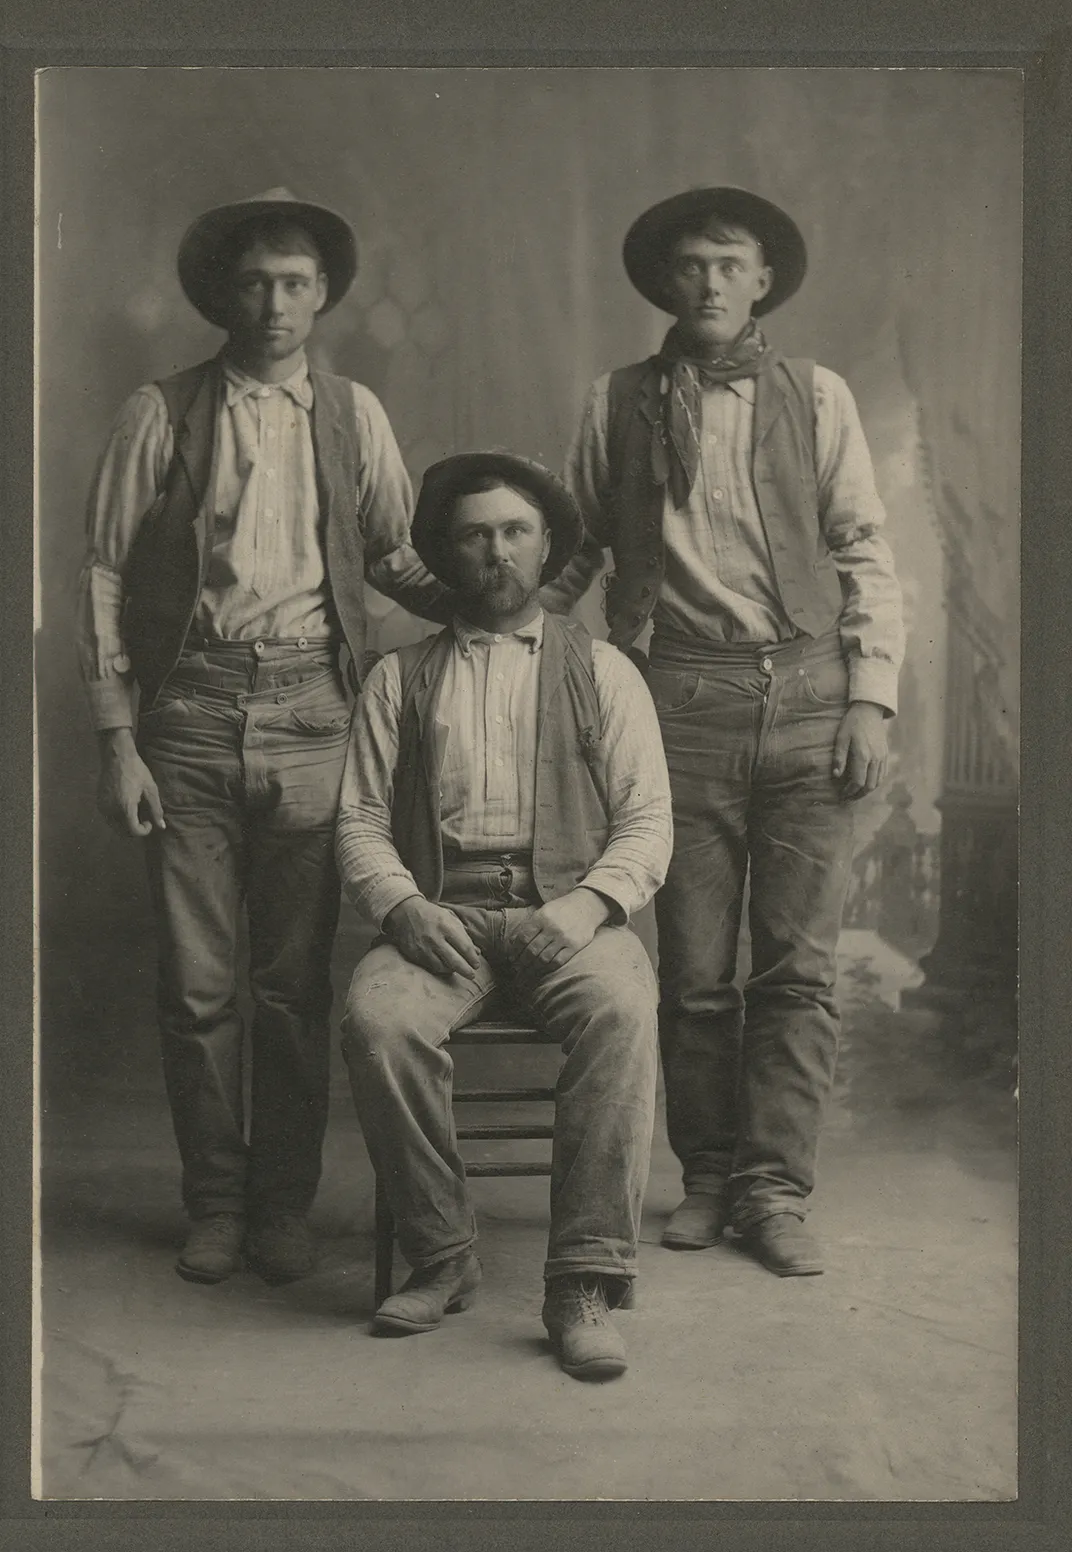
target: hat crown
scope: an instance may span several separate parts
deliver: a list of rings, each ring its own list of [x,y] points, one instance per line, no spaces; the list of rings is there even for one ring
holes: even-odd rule
[[[275,187],[237,202],[243,204],[252,204],[276,202],[286,202],[299,203],[298,196],[285,187]]]

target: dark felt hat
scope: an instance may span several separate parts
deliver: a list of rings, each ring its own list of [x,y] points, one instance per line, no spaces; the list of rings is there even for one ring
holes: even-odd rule
[[[799,288],[806,270],[807,257],[805,241],[794,221],[776,205],[746,190],[730,186],[691,189],[667,199],[646,210],[630,227],[623,245],[624,264],[631,282],[651,303],[670,312],[665,293],[663,266],[675,241],[684,232],[701,228],[712,219],[748,230],[762,245],[765,261],[774,273],[770,292],[754,304],[753,313],[760,316],[781,304]]]
[[[427,567],[444,581],[452,581],[447,541],[454,500],[472,479],[489,474],[530,494],[542,512],[551,536],[550,550],[540,577],[543,583],[558,576],[577,549],[584,529],[580,511],[563,482],[542,465],[523,457],[500,451],[480,451],[453,455],[430,466],[425,473],[416,505],[411,531],[412,544]]]
[[[258,196],[209,210],[192,223],[182,238],[178,254],[178,273],[185,295],[205,318],[223,328],[227,323],[221,305],[221,257],[226,244],[241,225],[258,217],[279,216],[306,230],[319,248],[327,278],[327,299],[320,313],[328,312],[346,293],[356,274],[358,262],[356,237],[347,220],[326,207],[302,201],[285,188],[273,188]]]

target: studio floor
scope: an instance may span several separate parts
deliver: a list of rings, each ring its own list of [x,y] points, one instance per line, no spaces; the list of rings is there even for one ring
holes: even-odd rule
[[[314,1212],[322,1259],[314,1276],[275,1291],[247,1272],[211,1289],[184,1283],[172,1270],[183,1230],[169,1121],[155,1059],[147,966],[135,966],[130,1003],[118,1007],[107,1071],[54,1086],[43,1117],[40,1494],[48,1499],[355,1500],[1002,1500],[1016,1497],[1016,1260],[1015,1111],[1011,1080],[954,1061],[933,1018],[893,1009],[915,969],[869,934],[850,931],[842,941],[845,1040],[811,1220],[827,1250],[824,1276],[778,1280],[729,1246],[678,1254],[659,1248],[660,1227],[679,1196],[679,1179],[659,1118],[646,1203],[637,1308],[617,1315],[630,1350],[628,1374],[601,1386],[564,1377],[545,1345],[539,1317],[547,1180],[475,1180],[485,1278],[479,1302],[432,1334],[397,1341],[372,1338],[372,1182],[341,1062],[337,1058],[323,1183]],[[344,935],[338,954],[340,984],[355,956]]]

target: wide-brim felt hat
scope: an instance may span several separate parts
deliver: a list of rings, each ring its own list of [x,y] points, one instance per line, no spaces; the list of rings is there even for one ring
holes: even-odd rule
[[[580,544],[583,532],[583,521],[576,503],[563,482],[543,465],[518,455],[495,450],[455,454],[432,465],[425,471],[411,526],[411,542],[427,568],[444,581],[454,582],[449,555],[449,526],[455,499],[472,478],[489,474],[530,494],[542,512],[551,537],[548,555],[540,576],[543,583],[559,575]]]
[[[750,231],[763,247],[765,263],[774,271],[770,292],[753,305],[752,313],[759,316],[782,304],[800,287],[807,268],[807,250],[802,234],[789,215],[771,202],[747,190],[733,186],[694,188],[649,207],[630,227],[623,244],[623,261],[630,280],[645,298],[664,311],[672,311],[666,295],[664,265],[674,242],[683,232],[700,229],[712,219]]]
[[[246,222],[262,216],[279,216],[306,230],[319,248],[327,280],[327,297],[320,314],[330,311],[347,292],[358,269],[358,253],[355,232],[342,216],[327,207],[301,200],[285,188],[274,188],[256,196],[209,210],[191,224],[180,242],[177,264],[180,281],[187,298],[206,319],[222,328],[228,326],[223,308],[221,257],[226,244],[238,228]]]

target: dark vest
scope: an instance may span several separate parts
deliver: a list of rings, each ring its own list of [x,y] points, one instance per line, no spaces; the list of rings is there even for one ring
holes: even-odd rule
[[[757,377],[753,432],[753,485],[770,552],[775,582],[788,618],[801,633],[815,638],[834,626],[843,603],[839,577],[820,529],[814,437],[813,361],[772,356]],[[606,610],[610,640],[624,651],[635,641],[653,611],[664,575],[665,561],[662,527],[665,486],[655,482],[652,472],[652,437],[661,433],[661,363],[654,357],[611,372],[608,401],[608,458],[611,490],[608,505],[615,574],[606,582]]]
[[[533,870],[537,891],[544,902],[569,893],[581,881],[606,849],[609,829],[602,727],[593,671],[591,637],[582,625],[545,612],[539,675]],[[441,686],[455,637],[450,627],[435,636],[398,650],[401,684],[399,750],[394,779],[392,826],[396,849],[426,898],[438,901],[443,888],[443,858],[439,806],[440,776],[432,727]]]
[[[147,709],[178,660],[207,575],[213,545],[204,501],[212,471],[218,417],[225,387],[220,363],[213,359],[159,382],[174,435],[175,452],[162,490],[139,525],[124,571],[124,636],[141,693],[141,706]],[[365,643],[364,548],[357,512],[357,474],[359,454],[350,380],[310,368],[314,401],[311,424],[327,576],[338,622],[354,665],[360,665]]]

